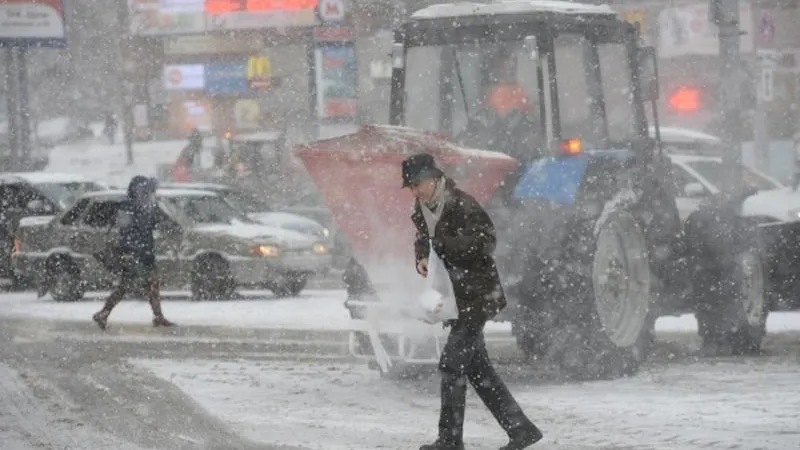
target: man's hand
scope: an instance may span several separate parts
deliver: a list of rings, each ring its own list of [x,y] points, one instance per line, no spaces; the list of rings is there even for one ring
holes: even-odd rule
[[[416,268],[418,273],[424,277],[427,277],[428,273],[428,259],[426,258],[422,258],[418,263]]]

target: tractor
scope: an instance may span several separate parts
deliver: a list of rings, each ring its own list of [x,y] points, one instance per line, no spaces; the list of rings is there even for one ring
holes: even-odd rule
[[[704,348],[715,354],[741,354],[759,351],[766,328],[768,292],[757,219],[741,217],[740,205],[753,192],[733,191],[713,196],[685,221],[679,217],[671,166],[660,145],[656,104],[658,89],[655,49],[643,45],[638,29],[605,5],[530,0],[437,4],[417,11],[393,33],[390,125],[367,125],[353,135],[311,143],[296,150],[329,206],[339,227],[347,234],[373,300],[398,305],[409,303],[422,282],[413,270],[411,194],[400,189],[400,160],[416,152],[430,152],[459,184],[486,206],[496,225],[499,243],[495,254],[511,304],[497,319],[509,322],[518,346],[531,361],[547,361],[562,369],[567,378],[604,379],[634,374],[653,349],[658,316],[694,313]],[[421,360],[409,353],[405,336],[391,348],[404,350],[390,358]]]

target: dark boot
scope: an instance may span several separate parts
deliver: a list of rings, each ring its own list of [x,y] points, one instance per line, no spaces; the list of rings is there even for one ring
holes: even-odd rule
[[[440,439],[431,444],[422,445],[419,450],[464,450],[464,444],[453,444],[443,443]]]
[[[522,450],[538,442],[543,436],[540,430],[535,425],[531,424],[529,428],[514,431],[510,435],[510,440],[508,444],[500,448],[500,450]]]
[[[491,365],[484,350],[478,353],[468,374],[468,379],[478,395],[497,421],[509,436],[510,442],[500,450],[520,450],[533,444],[542,438],[542,433],[530,420],[524,413],[502,380]]]
[[[467,386],[465,377],[449,373],[442,372],[441,385],[441,405],[439,425],[439,438],[432,444],[422,446],[419,450],[463,450],[463,425],[465,409],[466,393]]]

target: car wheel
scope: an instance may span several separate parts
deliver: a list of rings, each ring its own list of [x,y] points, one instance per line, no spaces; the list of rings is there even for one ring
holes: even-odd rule
[[[222,258],[216,255],[208,255],[200,258],[196,261],[192,276],[191,284],[192,298],[197,301],[204,300],[220,300],[229,299],[233,294],[235,290],[235,282],[230,270],[228,263]]]
[[[268,289],[272,291],[276,296],[282,298],[296,296],[300,294],[306,287],[311,274],[299,273],[294,274],[289,274],[267,283]]]
[[[52,260],[48,273],[51,278],[51,286],[49,290],[53,299],[57,302],[75,302],[81,300],[85,293],[83,285],[81,281],[80,271],[75,263],[67,257]]]

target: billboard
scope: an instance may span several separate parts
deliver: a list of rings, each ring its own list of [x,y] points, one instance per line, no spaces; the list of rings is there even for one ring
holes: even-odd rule
[[[275,29],[312,26],[318,23],[316,15],[318,0],[140,0],[128,0],[130,11],[130,29],[133,34],[153,36],[166,35],[193,34],[218,31],[265,29]]]
[[[234,61],[232,62],[223,62],[211,63],[206,66],[206,82],[205,91],[210,94],[217,95],[233,95],[244,94],[249,91],[248,81],[246,77],[246,61]]]
[[[719,54],[719,45],[718,28],[709,19],[709,8],[707,4],[698,3],[665,7],[657,16],[658,36],[658,52],[660,58],[669,58],[690,55],[704,55],[715,56]],[[741,2],[740,7],[740,17],[741,35],[740,48],[743,53],[751,53],[753,49],[753,29],[752,10],[749,2]]]
[[[0,46],[31,46],[66,47],[66,30],[63,0],[0,0]]]
[[[187,64],[179,65],[166,65],[164,68],[164,88],[169,91],[192,90],[201,90],[205,88],[205,72],[203,64]]]
[[[337,45],[324,45],[318,46],[315,52],[315,62],[317,101],[317,114],[319,119],[352,119],[358,117],[358,71],[355,47],[351,42]]]

